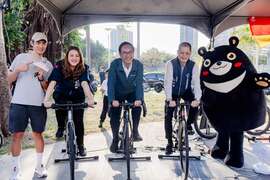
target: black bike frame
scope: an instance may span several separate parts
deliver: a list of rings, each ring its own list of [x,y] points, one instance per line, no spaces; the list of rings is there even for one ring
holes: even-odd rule
[[[65,140],[66,140],[66,147],[68,147],[68,140],[66,139],[70,139],[69,136],[70,135],[69,128],[67,128],[70,124],[73,130],[74,140],[73,144],[75,145],[75,161],[80,160],[98,160],[99,156],[92,156],[82,157],[78,157],[76,151],[77,147],[76,138],[75,129],[73,121],[73,110],[76,109],[81,109],[89,107],[87,103],[81,103],[79,104],[54,104],[50,107],[53,109],[59,109],[66,110],[68,111],[68,115],[67,120],[65,131],[67,136]],[[69,158],[66,158],[62,159],[55,159],[54,161],[55,163],[67,161],[71,161],[70,160]],[[69,153],[67,150],[69,149],[62,149],[62,153],[66,153],[65,152]]]
[[[133,147],[133,141],[131,136],[131,138],[126,136],[128,135],[129,136],[129,124],[132,133],[132,127],[133,129],[130,119],[130,110],[132,106],[133,108],[133,104],[125,102],[126,103],[121,103],[120,106],[122,106],[124,110],[123,114],[123,118],[124,124],[122,132],[123,132],[123,137],[122,141],[123,146],[125,147],[126,143],[128,142],[127,148],[125,148],[124,148],[124,152],[120,151],[118,152],[124,154],[123,157],[114,157],[108,158],[108,161],[112,162],[113,161],[123,161],[123,160],[127,161],[127,176],[128,174],[127,180],[130,180],[130,170],[129,161],[132,160],[140,160],[138,161],[147,160],[151,160],[151,158],[150,156],[140,157],[133,157],[131,152],[130,154],[130,149],[134,148],[129,146],[132,145]],[[128,158],[127,156],[128,154]]]

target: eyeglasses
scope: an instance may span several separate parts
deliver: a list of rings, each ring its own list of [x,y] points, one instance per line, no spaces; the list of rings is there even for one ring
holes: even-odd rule
[[[132,54],[134,52],[132,51],[125,51],[121,52],[121,54]]]

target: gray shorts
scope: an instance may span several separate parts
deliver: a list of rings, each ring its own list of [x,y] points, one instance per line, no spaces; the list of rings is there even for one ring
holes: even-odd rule
[[[47,112],[45,107],[39,106],[24,105],[16,104],[11,104],[10,108],[9,117],[9,130],[11,133],[18,132],[24,132],[27,127],[29,120],[32,128],[33,133],[34,132],[40,133],[45,130],[46,121],[47,117]]]

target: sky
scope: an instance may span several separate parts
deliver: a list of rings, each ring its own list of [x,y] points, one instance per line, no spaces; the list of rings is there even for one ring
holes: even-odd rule
[[[140,23],[140,29],[141,41],[140,45],[141,47],[141,53],[145,51],[154,47],[161,51],[164,51],[168,53],[175,54],[179,43],[180,43],[180,29],[179,25],[172,24],[150,23]],[[114,28],[118,25],[123,23],[104,23],[100,24],[94,24],[90,25],[90,38],[94,40],[94,41],[98,41],[104,45],[104,47],[108,48],[109,30],[105,30],[107,29]],[[127,30],[133,31],[133,41],[135,47],[137,43],[137,23],[125,23]],[[198,47],[207,46],[209,41],[206,36],[199,32],[198,39]]]

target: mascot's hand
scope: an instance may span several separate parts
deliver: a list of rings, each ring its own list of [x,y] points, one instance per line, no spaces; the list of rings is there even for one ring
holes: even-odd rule
[[[259,73],[261,74],[256,74],[254,78],[255,82],[257,87],[262,88],[262,89],[270,87],[270,74],[266,73]]]

